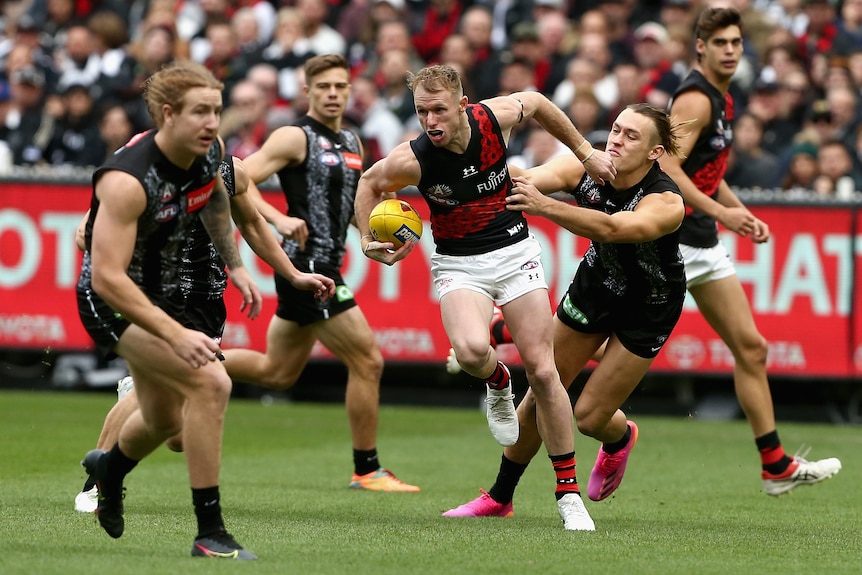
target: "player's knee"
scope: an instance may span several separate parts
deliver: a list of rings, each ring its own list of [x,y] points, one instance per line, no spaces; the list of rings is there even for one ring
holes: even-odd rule
[[[452,342],[453,348],[460,364],[468,372],[475,371],[482,368],[487,362],[490,351],[490,346],[488,342],[483,342],[474,341],[470,342]]]
[[[581,406],[576,404],[574,411],[574,415],[578,431],[582,434],[589,437],[595,437],[596,435],[606,423],[606,421],[602,421],[596,415],[597,412],[589,406]]]
[[[182,435],[183,434],[179,433],[166,440],[165,444],[171,451],[176,452],[183,452]]]
[[[537,388],[548,389],[559,384],[559,376],[555,366],[548,362],[543,363],[545,364],[529,366],[525,365],[526,376],[532,388]]]
[[[299,376],[299,372],[292,370],[285,370],[274,369],[268,370],[264,378],[259,383],[265,387],[280,391],[284,391],[290,389],[297,383]]]
[[[763,336],[758,333],[753,337],[746,341],[741,350],[739,360],[750,366],[765,366],[767,361],[768,349],[768,343]]]
[[[232,391],[232,382],[230,377],[225,373],[213,375],[196,385],[186,399],[192,401],[210,405],[217,410],[226,407]],[[177,428],[172,435],[181,431]]]

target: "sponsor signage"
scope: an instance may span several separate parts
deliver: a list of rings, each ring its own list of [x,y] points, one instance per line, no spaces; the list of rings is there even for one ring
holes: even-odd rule
[[[760,246],[726,231],[721,236],[733,258],[759,329],[769,342],[769,373],[788,376],[845,378],[862,375],[862,299],[855,287],[862,279],[859,268],[862,238],[858,211],[848,207],[773,205],[752,208],[771,228],[772,240]],[[0,200],[0,347],[22,349],[86,350],[94,347],[78,318],[75,291],[81,256],[74,244],[75,230],[90,202],[90,188],[86,185],[5,182]],[[444,364],[449,345],[441,323],[429,267],[433,247],[427,206],[420,197],[405,196],[423,217],[427,232],[411,255],[391,268],[362,257],[358,232],[351,228],[343,275],[370,322],[389,361]],[[679,324],[655,362],[653,372],[727,374],[733,370],[733,357],[688,298]],[[264,311],[257,320],[248,320],[239,312],[241,299],[232,285],[227,290],[228,321],[223,345],[264,350],[267,325],[276,305],[271,270],[241,241],[241,255],[265,297]],[[589,242],[541,218],[530,217],[529,224],[543,248],[543,263],[551,293],[548,314],[563,295]],[[517,353],[503,345],[500,354],[509,361],[517,361]],[[283,204],[281,193],[263,192],[275,205]],[[320,344],[313,351],[314,358],[332,357]]]

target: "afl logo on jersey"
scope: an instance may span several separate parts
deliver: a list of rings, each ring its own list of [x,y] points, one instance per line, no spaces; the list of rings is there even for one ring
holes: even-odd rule
[[[157,212],[155,217],[155,221],[160,222],[166,222],[171,220],[175,218],[179,211],[179,207],[175,204],[170,204],[162,208]]]
[[[319,161],[324,165],[332,167],[340,165],[341,161],[338,155],[332,152],[324,152],[320,154]]]
[[[713,150],[720,151],[724,150],[726,146],[726,141],[723,135],[718,135],[711,138],[710,137],[709,144]]]

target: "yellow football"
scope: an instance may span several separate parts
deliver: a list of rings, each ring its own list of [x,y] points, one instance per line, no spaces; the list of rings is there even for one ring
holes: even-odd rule
[[[387,242],[392,242],[397,249],[410,240],[419,242],[423,229],[423,223],[418,213],[409,203],[398,199],[386,199],[377,204],[370,214],[369,223],[372,235],[376,241]]]

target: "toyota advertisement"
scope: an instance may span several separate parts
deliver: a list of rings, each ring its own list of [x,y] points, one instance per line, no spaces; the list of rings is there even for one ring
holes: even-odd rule
[[[855,287],[862,278],[859,267],[862,238],[859,234],[859,213],[853,208],[824,205],[815,206],[773,205],[752,207],[753,212],[770,225],[772,237],[768,243],[758,245],[726,231],[721,236],[734,261],[760,331],[769,341],[769,371],[776,375],[830,378],[857,377],[862,371],[862,299]],[[49,349],[74,352],[94,348],[77,315],[75,291],[81,256],[74,244],[75,230],[89,204],[90,188],[86,185],[4,182],[0,196],[0,347],[14,349]],[[389,268],[363,257],[357,230],[351,229],[343,275],[369,320],[388,361],[443,365],[449,346],[443,329],[428,266],[433,247],[427,208],[419,195],[402,195],[422,216],[426,227],[419,246],[408,258]],[[673,373],[729,374],[735,362],[727,347],[709,327],[689,297],[678,326],[654,364],[653,371]],[[242,258],[265,295],[262,317],[249,321],[239,310],[241,301],[234,287],[227,287],[228,320],[223,346],[264,349],[268,321],[276,306],[271,270],[241,241]],[[541,218],[529,217],[530,227],[543,246],[543,257],[550,289],[549,314],[567,287],[589,242]],[[510,344],[499,351],[509,361],[517,361],[517,353]],[[265,192],[266,198],[283,207],[281,193]],[[331,357],[320,345],[312,353],[317,358]]]

